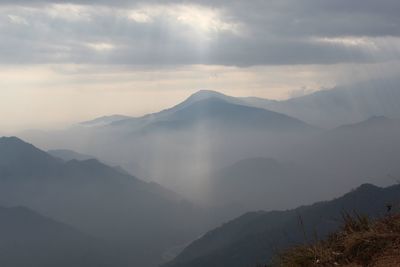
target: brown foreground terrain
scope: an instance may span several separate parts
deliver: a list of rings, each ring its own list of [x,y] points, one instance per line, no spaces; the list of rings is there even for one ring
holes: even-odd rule
[[[341,229],[325,240],[309,245],[303,245],[292,248],[280,255],[276,262],[275,266],[285,267],[310,266],[332,266],[363,267],[369,266],[378,267],[391,267],[400,266],[400,214],[392,215],[373,221],[370,220],[366,217],[357,215],[353,217],[347,214],[343,216],[344,218],[344,223]]]

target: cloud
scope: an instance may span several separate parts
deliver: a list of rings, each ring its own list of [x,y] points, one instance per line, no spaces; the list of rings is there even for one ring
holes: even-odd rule
[[[29,23],[22,17],[10,14],[9,13],[8,17],[11,23],[17,24],[20,25],[29,25]]]
[[[88,43],[87,46],[92,49],[99,52],[108,51],[110,51],[116,48],[115,47],[113,44],[109,43]]]
[[[153,1],[139,1],[71,0],[67,1],[3,0],[0,5],[0,64],[31,63],[123,64],[134,65],[193,65],[197,64],[239,66],[308,64],[331,64],[351,62],[382,62],[400,59],[398,45],[400,38],[400,2],[393,0],[356,0],[352,1],[338,0],[278,0],[264,1],[260,0],[248,1],[231,0]]]

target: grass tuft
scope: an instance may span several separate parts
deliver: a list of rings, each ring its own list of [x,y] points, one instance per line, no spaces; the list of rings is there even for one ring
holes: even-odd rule
[[[352,216],[348,214],[343,215],[344,222],[342,228],[324,241],[320,241],[310,245],[305,245],[294,247],[279,255],[278,260],[273,266],[288,267],[337,266],[376,266],[374,267],[400,266],[400,215],[391,215],[375,221],[371,221],[367,217],[358,215]]]

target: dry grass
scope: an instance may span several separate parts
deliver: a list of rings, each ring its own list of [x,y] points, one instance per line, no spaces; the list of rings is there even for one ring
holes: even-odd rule
[[[342,228],[336,233],[332,235],[326,240],[310,245],[299,246],[291,249],[280,255],[276,265],[282,267],[297,267],[328,266],[342,266],[353,267],[358,266],[362,267],[366,266],[383,267],[400,266],[400,215],[392,215],[372,222],[365,217],[361,216],[357,216],[353,217],[346,214],[344,217],[344,223]]]

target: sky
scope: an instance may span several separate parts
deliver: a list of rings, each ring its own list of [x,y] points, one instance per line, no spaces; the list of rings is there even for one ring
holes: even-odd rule
[[[37,0],[0,0],[0,133],[32,128],[48,128],[61,127],[103,115],[122,114],[137,116],[172,106],[200,89],[215,90],[234,96],[256,96],[274,99],[284,99],[334,87],[338,85],[363,81],[376,77],[397,76],[400,72],[400,0],[390,0],[190,0],[186,1],[168,0],[129,0],[69,0],[63,1]]]

